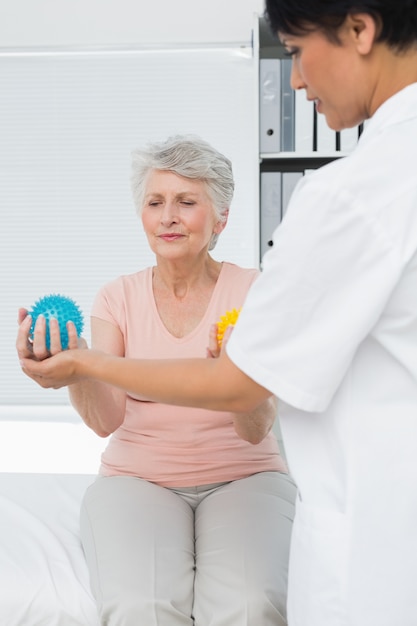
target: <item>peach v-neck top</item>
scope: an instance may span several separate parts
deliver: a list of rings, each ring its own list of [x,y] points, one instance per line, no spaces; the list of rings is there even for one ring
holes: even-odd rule
[[[112,435],[102,457],[100,472],[103,476],[118,475],[137,476],[167,487],[194,486],[239,479],[261,471],[287,471],[275,435],[271,432],[261,443],[254,445],[243,440],[235,433],[231,413],[184,407],[179,407],[145,401],[128,393],[124,422]],[[223,263],[219,277],[204,317],[192,332],[181,338],[173,336],[163,324],[158,313],[152,289],[152,268],[120,277],[103,287],[96,296],[92,309],[92,315],[107,321],[119,327],[124,337],[126,358],[170,358],[205,357],[210,324],[217,322],[227,310],[242,307],[248,290],[257,277],[258,270],[242,268],[230,263]]]

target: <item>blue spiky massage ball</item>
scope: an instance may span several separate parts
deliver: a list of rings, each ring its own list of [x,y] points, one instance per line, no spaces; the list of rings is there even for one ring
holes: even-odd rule
[[[37,300],[29,312],[32,318],[32,324],[30,332],[31,339],[33,338],[34,326],[39,315],[43,315],[47,321],[46,328],[46,345],[49,350],[50,346],[49,319],[53,318],[57,319],[59,324],[62,348],[65,349],[68,347],[68,334],[66,326],[68,321],[72,321],[75,325],[79,337],[81,335],[84,325],[83,315],[78,305],[71,298],[58,294],[51,294]]]

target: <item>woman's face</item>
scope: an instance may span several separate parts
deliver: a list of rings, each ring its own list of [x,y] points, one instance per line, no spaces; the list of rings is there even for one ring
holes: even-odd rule
[[[226,224],[217,220],[212,202],[208,194],[206,185],[203,181],[186,178],[169,171],[154,170],[149,173],[146,183],[143,206],[141,215],[143,226],[152,250],[157,256],[175,261],[188,259],[192,260],[202,254],[206,254],[213,234],[221,232]]]
[[[365,80],[363,57],[358,51],[358,42],[355,38],[355,31],[347,25],[340,30],[340,43],[330,42],[323,32],[317,30],[298,36],[282,34],[280,38],[292,59],[292,67],[291,84],[294,89],[304,89],[308,100],[315,102],[317,113],[325,115],[328,126],[334,130],[339,130],[360,124],[368,115],[369,80]]]

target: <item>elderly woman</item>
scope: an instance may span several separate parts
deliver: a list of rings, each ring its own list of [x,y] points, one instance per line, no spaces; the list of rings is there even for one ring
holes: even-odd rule
[[[101,436],[112,435],[102,458],[100,475],[85,495],[81,515],[82,540],[102,624],[130,626],[285,626],[288,557],[295,491],[271,428],[275,415],[275,402],[267,400],[250,414],[237,414],[159,404],[88,378],[69,384],[70,398],[86,424]],[[177,136],[134,153],[132,184],[135,203],[157,264],[116,280],[102,288],[94,302],[91,321],[92,347],[112,355],[140,358],[216,357],[219,353],[215,323],[227,310],[240,308],[259,271],[214,260],[209,253],[226,225],[234,188],[231,162],[199,137]],[[42,360],[46,355],[42,319],[35,334],[34,357]],[[51,353],[60,351],[59,338],[51,330]]]

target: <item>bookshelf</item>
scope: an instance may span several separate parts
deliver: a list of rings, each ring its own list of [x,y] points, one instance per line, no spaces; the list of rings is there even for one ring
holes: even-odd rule
[[[362,131],[361,127],[335,132],[328,127],[323,115],[318,115],[313,102],[307,102],[304,90],[296,91],[290,88],[291,59],[285,56],[284,49],[277,38],[273,36],[264,17],[256,16],[254,32],[254,48],[258,63],[257,77],[259,100],[259,181],[260,231],[260,260],[272,244],[271,235],[284,216],[291,193],[300,178],[310,170],[318,168],[336,159],[347,155],[355,146]]]

